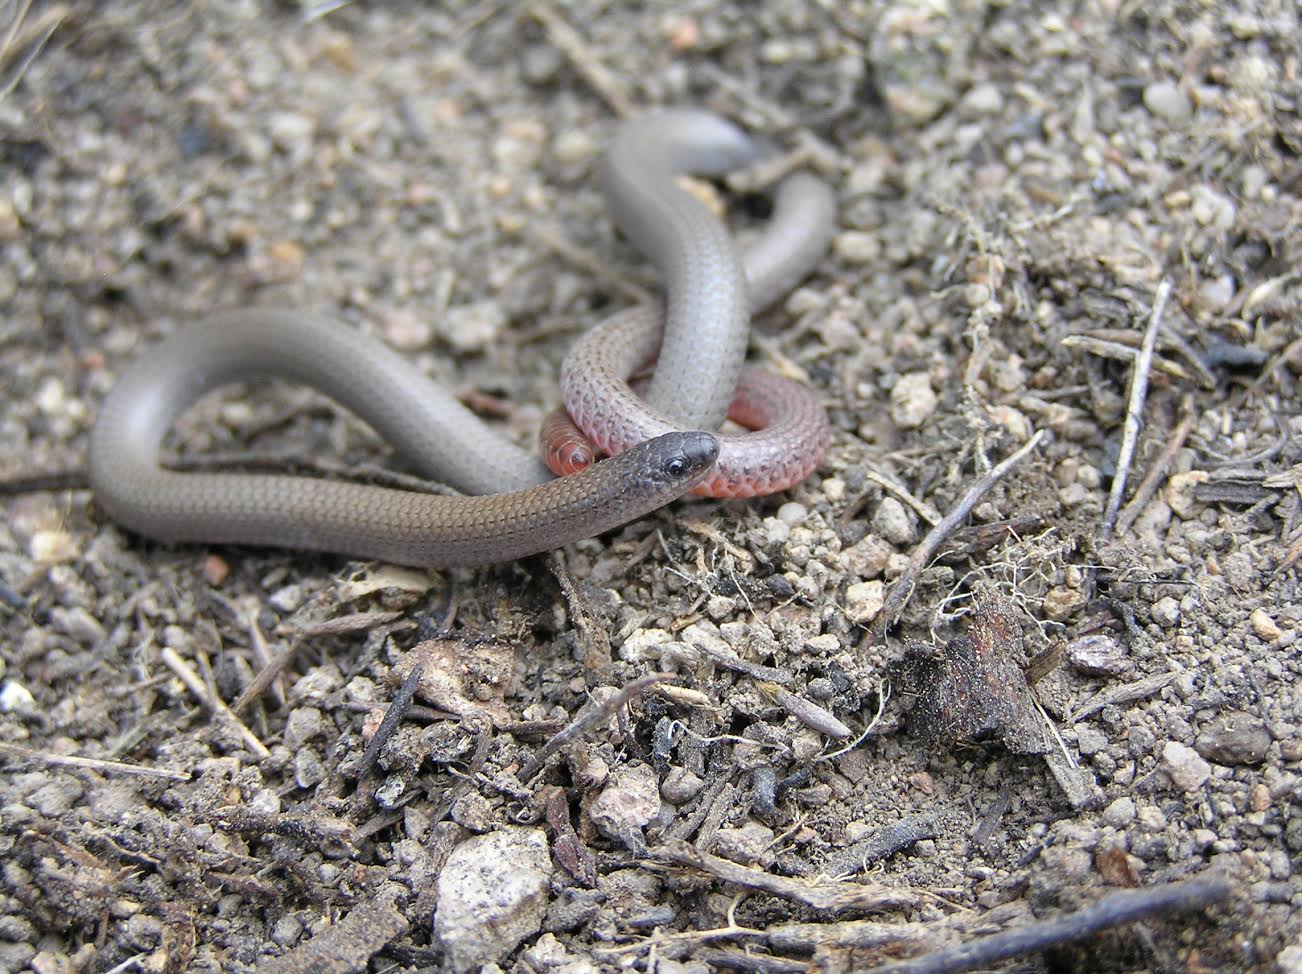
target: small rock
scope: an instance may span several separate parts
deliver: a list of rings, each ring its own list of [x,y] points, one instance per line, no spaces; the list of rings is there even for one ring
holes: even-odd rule
[[[1225,309],[1231,302],[1235,296],[1235,278],[1229,274],[1223,274],[1209,277],[1200,284],[1198,290],[1200,299],[1213,310],[1219,311]]]
[[[1169,82],[1154,82],[1145,88],[1142,95],[1145,106],[1155,115],[1174,125],[1178,125],[1187,122],[1192,112],[1192,108],[1189,99],[1176,84]]]
[[[400,350],[413,351],[426,348],[432,343],[434,336],[434,325],[429,317],[405,310],[384,308],[378,314],[385,342]]]
[[[1194,749],[1180,742],[1171,741],[1164,746],[1161,758],[1161,770],[1176,788],[1186,793],[1201,787],[1210,775],[1211,767]]]
[[[761,543],[767,546],[777,546],[783,544],[789,539],[791,532],[790,525],[776,517],[768,517],[763,520],[762,524],[764,535]]]
[[[15,713],[21,715],[33,715],[37,710],[35,698],[25,686],[13,680],[6,680],[0,687],[0,713]]]
[[[1105,677],[1118,675],[1128,667],[1129,662],[1120,644],[1112,636],[1102,635],[1090,635],[1071,640],[1065,650],[1067,660],[1072,667],[1084,675]]]
[[[869,535],[845,551],[843,560],[847,571],[864,579],[870,579],[882,575],[894,551],[880,536]]]
[[[205,580],[210,587],[221,587],[228,578],[231,570],[228,562],[220,556],[215,554],[209,554],[202,561],[201,570]]]
[[[33,532],[28,543],[28,552],[31,558],[39,564],[46,565],[70,561],[76,558],[80,553],[75,540],[69,533],[61,529],[44,529]]]
[[[1257,765],[1265,760],[1272,738],[1264,722],[1251,714],[1240,712],[1230,712],[1219,716],[1204,728],[1197,738],[1195,748],[1204,758],[1222,765]]]
[[[1302,942],[1285,948],[1276,956],[1276,966],[1279,974],[1302,974]]]
[[[720,622],[730,619],[736,612],[736,601],[728,596],[714,595],[708,599],[705,608],[706,615],[715,622]]]
[[[847,263],[859,265],[868,264],[878,260],[882,250],[881,242],[876,234],[858,230],[845,230],[834,237],[833,249],[837,256]]]
[[[998,86],[990,83],[982,83],[973,87],[962,99],[962,107],[972,114],[981,115],[992,115],[997,114],[1002,110],[1004,102],[1002,94]]]
[[[292,752],[299,750],[306,742],[324,733],[325,723],[321,710],[314,707],[301,707],[291,711],[286,722],[283,742],[286,748]]]
[[[1259,782],[1253,786],[1250,792],[1249,801],[1249,807],[1252,812],[1264,812],[1270,809],[1273,802],[1269,789],[1263,784]]]
[[[303,924],[293,914],[285,914],[278,918],[273,925],[270,934],[270,939],[275,943],[283,947],[291,947],[296,943],[303,933]]]
[[[1264,641],[1273,642],[1279,639],[1283,634],[1281,629],[1264,609],[1259,608],[1250,613],[1249,622],[1255,634]]]
[[[524,50],[521,60],[521,76],[530,85],[544,85],[554,78],[563,65],[563,60],[559,52],[550,44],[534,44]]]
[[[56,607],[50,611],[50,622],[54,629],[72,638],[85,647],[92,647],[105,638],[105,632],[101,624],[83,607],[64,608]]]
[[[268,597],[268,604],[279,613],[286,614],[291,613],[298,609],[306,599],[306,593],[302,585],[295,583],[282,587]]]
[[[690,770],[680,767],[676,767],[670,770],[661,786],[661,794],[664,799],[674,805],[681,805],[695,797],[700,791],[704,784],[704,780]]]
[[[1108,738],[1100,731],[1091,727],[1080,727],[1077,731],[1077,747],[1082,756],[1090,757],[1104,750],[1107,746]]]
[[[674,641],[672,636],[668,631],[657,628],[639,629],[630,634],[623,642],[618,650],[620,659],[628,662],[637,663],[649,660],[657,660],[661,657],[663,645]]]
[[[879,503],[872,520],[872,527],[880,535],[893,544],[903,546],[910,545],[916,540],[916,532],[912,518],[902,503],[895,498],[887,496]]]
[[[654,770],[648,765],[623,766],[612,774],[610,783],[590,805],[588,813],[591,820],[604,835],[618,841],[638,841],[642,829],[655,819],[660,807],[660,797],[658,783]]]
[[[600,150],[600,144],[587,129],[572,128],[564,130],[557,135],[552,144],[552,151],[557,161],[563,165],[570,166],[585,162],[595,156]]]
[[[437,881],[438,907],[434,920],[434,935],[446,952],[448,965],[455,971],[466,972],[500,961],[520,943],[541,928],[548,896],[552,867],[546,835],[540,828],[509,828],[468,839],[452,851]]]
[[[905,429],[913,429],[922,425],[936,410],[939,401],[932,388],[929,374],[925,372],[915,372],[900,377],[891,391],[891,417],[898,426]]]
[[[325,780],[327,773],[323,763],[312,749],[301,749],[294,754],[293,767],[294,779],[299,788],[310,789]]]
[[[316,128],[315,121],[307,115],[288,112],[278,112],[272,114],[268,121],[268,131],[278,145],[296,159],[306,157],[310,151]]]
[[[808,511],[804,504],[796,502],[786,502],[780,506],[777,512],[777,517],[782,521],[791,526],[795,526],[804,522],[808,517]]]
[[[756,821],[748,821],[740,827],[719,829],[716,833],[712,852],[723,857],[744,865],[754,865],[759,863],[768,855],[772,855],[771,851],[775,837],[773,830]]]
[[[1134,799],[1128,796],[1124,796],[1112,802],[1105,810],[1103,814],[1103,821],[1114,828],[1124,828],[1136,819],[1136,807]]]
[[[1042,603],[1042,609],[1047,619],[1056,622],[1062,622],[1082,607],[1085,602],[1085,594],[1079,590],[1063,586],[1055,586],[1046,593]]]
[[[442,318],[442,335],[457,351],[464,352],[480,351],[497,341],[500,334],[507,324],[507,317],[497,301],[486,300],[450,308]]]
[[[884,582],[879,579],[852,584],[847,588],[845,598],[845,607],[852,621],[861,625],[871,622],[881,610],[884,604],[885,587]]]
[[[1164,628],[1171,628],[1178,624],[1180,617],[1180,606],[1178,601],[1170,596],[1166,596],[1152,605],[1150,610],[1154,621]]]

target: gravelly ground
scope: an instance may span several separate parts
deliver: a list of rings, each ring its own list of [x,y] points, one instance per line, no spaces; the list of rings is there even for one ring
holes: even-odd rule
[[[82,489],[6,496],[0,531],[0,971],[247,970],[278,954],[300,964],[328,923],[351,914],[364,934],[339,952],[383,971],[466,965],[485,955],[519,971],[715,964],[753,970],[858,969],[1096,901],[1111,890],[1216,873],[1235,885],[1228,906],[1115,931],[1074,951],[1026,958],[1021,970],[1302,970],[1302,700],[1297,679],[1302,241],[1301,25],[1294,4],[1004,4],[587,6],[523,13],[510,6],[349,5],[312,20],[290,5],[34,4],[0,57],[7,93],[0,102],[0,480],[80,468],[95,408],[136,349],[215,308],[278,304],[326,311],[385,338],[525,442],[556,399],[557,365],[574,335],[657,279],[606,218],[591,170],[621,106],[705,105],[769,137],[838,187],[841,231],[819,273],[757,324],[752,358],[814,385],[838,430],[831,456],[798,491],[757,502],[691,502],[566,553],[588,614],[584,630],[543,559],[483,571],[427,574],[282,552],[155,546],[113,528]],[[378,438],[312,393],[280,385],[206,399],[177,428],[177,452],[291,454],[352,469],[385,461]],[[1171,282],[1130,487],[1134,491],[1176,435],[1187,437],[1114,541],[1098,532],[1118,458],[1134,356],[1164,278]],[[929,524],[1037,431],[1052,433],[987,494],[951,553],[925,569],[887,643],[872,637],[873,614]],[[943,644],[967,633],[996,659],[994,741],[950,740],[967,702],[944,697],[946,672],[902,665],[907,643]],[[479,929],[486,907],[431,935],[435,894],[467,904],[474,872],[508,860],[522,888],[495,881],[524,921],[516,953]],[[445,683],[411,716],[369,777],[357,778],[364,742],[422,638],[439,635],[421,659]],[[545,740],[591,701],[658,669],[679,674],[565,747],[531,783],[521,773]],[[203,708],[179,671],[232,704],[263,664],[286,649],[294,654],[274,691],[243,712],[247,731]],[[893,691],[869,739],[841,756],[809,724],[813,704],[862,732],[889,684]],[[806,882],[742,891],[727,863]],[[173,777],[57,765],[57,755],[118,761]],[[604,633],[615,659],[604,674],[583,665]],[[763,213],[750,197],[731,207],[742,229]],[[678,840],[720,860],[671,861]],[[1032,690],[1013,693],[1030,656]]]

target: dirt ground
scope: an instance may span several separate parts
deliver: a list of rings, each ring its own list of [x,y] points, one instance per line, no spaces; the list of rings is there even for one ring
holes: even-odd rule
[[[1302,306],[1302,23],[1293,0],[1227,3],[830,3],[635,5],[159,3],[3,3],[0,58],[0,481],[64,472],[63,488],[0,497],[0,971],[471,970],[867,970],[1033,923],[1193,879],[1212,907],[1157,912],[1080,942],[977,963],[1015,971],[1302,971],[1302,693],[1299,689]],[[265,305],[322,310],[389,341],[523,444],[556,401],[559,362],[577,333],[660,282],[607,218],[592,169],[622,112],[681,103],[731,117],[837,187],[840,231],[818,272],[755,324],[751,359],[816,388],[836,429],[831,455],[799,489],[757,501],[688,501],[563,554],[484,570],[426,573],[286,551],[156,545],[118,529],[96,508],[80,474],[96,408],[137,350],[216,309]],[[374,475],[389,457],[376,435],[311,391],[273,383],[207,398],[177,426],[174,450]],[[377,755],[366,746],[416,661],[424,666],[414,703]],[[1013,457],[938,551],[922,547],[933,524]],[[764,218],[764,192],[718,186],[739,234]],[[882,605],[903,579],[909,599],[882,638]],[[1103,530],[1119,468],[1128,474],[1115,531]]]

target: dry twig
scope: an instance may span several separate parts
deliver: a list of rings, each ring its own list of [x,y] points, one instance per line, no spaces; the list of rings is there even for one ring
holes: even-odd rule
[[[1046,431],[1040,429],[1024,445],[978,480],[951,511],[946,514],[928,533],[914,550],[908,565],[895,582],[880,611],[874,629],[877,640],[884,643],[887,632],[910,595],[917,578],[946,539],[953,534],[991,488],[1025,457],[1039,445],[1046,435]]]
[[[622,706],[648,688],[658,683],[677,678],[673,673],[652,673],[636,679],[602,701],[593,700],[581,710],[574,720],[546,742],[522,769],[518,777],[521,782],[527,782],[541,770],[547,760],[569,741],[576,739],[592,727],[619,712]]]
[[[1072,913],[983,937],[965,944],[906,961],[860,970],[874,974],[949,974],[989,967],[1001,961],[1078,941],[1097,933],[1158,915],[1199,910],[1228,898],[1234,889],[1225,877],[1213,875],[1151,887],[1112,893],[1090,906]]]
[[[1158,457],[1126,506],[1119,514],[1115,530],[1117,534],[1124,534],[1129,530],[1169,470],[1174,459],[1192,431],[1198,417],[1193,408],[1191,396],[1186,396],[1182,407],[1183,417]]]
[[[260,760],[265,760],[270,757],[270,751],[223,701],[210,693],[202,680],[186,662],[170,647],[160,650],[160,660],[171,669],[190,691],[209,711],[226,720],[232,725],[251,752]]]
[[[191,774],[187,772],[177,772],[106,760],[55,754],[48,752],[32,750],[11,744],[0,742],[0,754],[9,754],[22,759],[41,763],[48,766],[81,768],[104,773],[122,773],[144,777],[150,777],[182,782],[191,780]]]
[[[1128,405],[1115,475],[1105,509],[1101,530],[1102,537],[1107,538],[1112,535],[1142,426],[1142,415],[1145,406],[1157,335],[1171,290],[1170,280],[1164,277],[1158,287],[1148,325],[1139,354],[1135,360]]]
[[[627,117],[634,113],[633,105],[613,75],[593,52],[581,35],[548,4],[540,0],[536,0],[528,6],[528,13],[544,27],[549,40],[559,51],[567,57],[587,82],[607,103],[619,117]]]

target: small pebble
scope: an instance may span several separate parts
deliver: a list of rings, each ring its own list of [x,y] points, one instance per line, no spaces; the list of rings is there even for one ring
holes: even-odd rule
[[[776,517],[766,517],[763,522],[763,526],[767,546],[774,546],[784,544],[790,537],[791,528],[789,524]]]
[[[292,752],[299,750],[307,741],[325,733],[325,722],[321,710],[314,707],[299,707],[292,711],[286,721],[283,739],[284,746]]]
[[[1079,672],[1088,676],[1114,676],[1124,671],[1130,664],[1120,644],[1112,636],[1102,635],[1091,635],[1071,640],[1066,647],[1066,657],[1070,665]]]
[[[84,608],[78,606],[70,608],[56,607],[50,611],[50,621],[53,628],[77,641],[81,645],[89,648],[97,644],[105,638],[105,631],[102,625]]]
[[[870,623],[881,610],[884,604],[885,590],[884,582],[880,578],[853,584],[847,588],[845,598],[845,608],[852,621],[860,625]]]
[[[1082,607],[1085,602],[1085,594],[1079,590],[1063,586],[1053,586],[1045,595],[1042,604],[1042,609],[1047,619],[1056,622],[1061,622],[1068,618]]]
[[[552,145],[552,152],[558,162],[568,166],[579,164],[593,158],[601,148],[589,129],[566,129],[557,136]]]
[[[916,530],[911,515],[901,502],[895,498],[888,496],[880,501],[872,519],[872,527],[880,535],[894,545],[905,546],[913,544],[916,539]]]
[[[808,518],[808,510],[803,504],[796,502],[786,502],[780,506],[777,512],[777,517],[787,524],[793,526],[803,523]]]
[[[218,554],[208,554],[202,561],[201,570],[207,584],[214,588],[222,586],[229,577],[231,569],[229,563]]]
[[[283,947],[292,947],[302,935],[303,929],[302,923],[292,914],[284,914],[275,921],[271,929],[270,938],[273,942]]]
[[[1266,642],[1274,642],[1282,637],[1283,633],[1270,614],[1261,608],[1257,608],[1249,615],[1249,622],[1256,636]]]
[[[716,831],[712,852],[734,862],[749,866],[760,864],[771,851],[775,837],[773,830],[756,821],[748,821],[738,828],[726,828]]]
[[[1101,731],[1091,727],[1080,727],[1077,732],[1077,748],[1083,756],[1090,757],[1103,751],[1107,747],[1108,739]]]
[[[590,805],[588,811],[589,818],[605,836],[618,841],[635,836],[656,817],[660,807],[660,799],[657,777],[651,766],[640,764],[618,768],[611,776],[610,782]]]
[[[636,630],[625,639],[619,648],[619,658],[627,662],[636,663],[659,659],[664,645],[673,642],[673,636],[665,630],[656,628]]]
[[[894,422],[903,429],[912,429],[920,427],[935,411],[938,405],[938,399],[931,385],[930,375],[925,372],[915,372],[900,377],[891,390],[891,416]]]
[[[1192,109],[1188,98],[1176,84],[1164,81],[1152,83],[1145,88],[1142,95],[1145,106],[1155,115],[1174,125],[1183,124],[1189,120]]]
[[[481,351],[497,341],[508,322],[499,302],[486,300],[450,308],[443,316],[441,322],[441,334],[456,351],[463,352]]]
[[[1218,716],[1199,733],[1195,743],[1196,751],[1210,761],[1225,765],[1257,765],[1265,760],[1273,739],[1263,720],[1251,714],[1240,712],[1230,712]]]
[[[867,231],[845,230],[834,237],[833,249],[836,256],[846,263],[854,265],[863,265],[872,263],[881,259],[882,245],[876,234]]]
[[[1194,749],[1180,742],[1171,741],[1164,746],[1161,756],[1161,769],[1176,789],[1185,792],[1190,792],[1201,787],[1210,775],[1211,767]]]
[[[15,713],[21,715],[33,715],[37,710],[35,698],[25,686],[13,680],[6,680],[0,687],[0,713]]]
[[[552,867],[546,834],[542,829],[510,827],[468,839],[452,850],[437,880],[438,906],[434,919],[434,934],[445,952],[444,961],[453,972],[469,972],[504,960],[517,945],[540,930],[546,910]]]
[[[270,607],[283,614],[292,613],[302,605],[306,598],[304,587],[296,583],[284,586],[271,594],[267,600]]]
[[[970,114],[979,115],[996,115],[1002,110],[1004,103],[1003,96],[998,86],[988,83],[975,85],[963,98],[961,104]]]
[[[1124,828],[1136,819],[1136,805],[1134,799],[1129,796],[1124,796],[1112,802],[1105,810],[1102,817],[1105,823],[1115,828]]]
[[[661,794],[664,800],[676,805],[680,805],[696,797],[704,785],[703,779],[689,770],[681,767],[675,767],[670,770],[660,787]]]
[[[1170,596],[1165,596],[1152,605],[1150,610],[1154,621],[1164,628],[1171,628],[1177,625],[1180,619],[1180,606],[1178,601]]]

